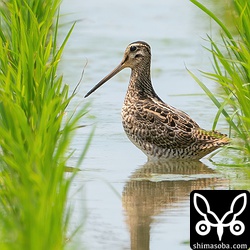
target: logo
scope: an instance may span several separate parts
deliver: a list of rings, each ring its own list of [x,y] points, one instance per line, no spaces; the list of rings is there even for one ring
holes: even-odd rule
[[[192,191],[190,195],[190,245],[192,249],[248,249],[250,246],[250,195],[248,191],[236,190],[199,190],[195,191]]]

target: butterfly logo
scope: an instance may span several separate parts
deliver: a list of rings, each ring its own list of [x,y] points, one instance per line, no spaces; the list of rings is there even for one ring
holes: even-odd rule
[[[223,215],[221,219],[212,211],[210,210],[210,206],[206,198],[202,195],[198,193],[195,193],[193,199],[194,206],[196,210],[203,218],[203,219],[196,223],[195,229],[198,234],[202,236],[208,235],[212,227],[217,228],[217,233],[219,241],[221,242],[225,227],[229,227],[231,233],[236,236],[243,234],[245,230],[245,226],[242,221],[236,219],[243,212],[246,207],[247,203],[247,197],[246,193],[240,194],[234,198],[230,206],[230,209]],[[239,210],[240,199],[243,199],[243,205]],[[200,206],[201,207],[197,206],[199,201]],[[238,203],[237,208],[235,205]],[[231,222],[226,222],[226,220]],[[203,203],[203,206],[200,205]]]

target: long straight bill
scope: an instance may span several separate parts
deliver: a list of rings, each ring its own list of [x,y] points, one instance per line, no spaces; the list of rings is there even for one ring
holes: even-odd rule
[[[97,84],[86,94],[84,98],[88,97],[91,94],[101,86],[107,81],[117,74],[119,72],[124,68],[123,64],[122,63],[120,64],[110,73],[105,77]]]

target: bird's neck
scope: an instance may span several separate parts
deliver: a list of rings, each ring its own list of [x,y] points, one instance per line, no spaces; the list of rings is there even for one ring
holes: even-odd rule
[[[139,99],[156,96],[156,94],[153,88],[151,81],[150,68],[150,64],[144,64],[146,65],[141,65],[132,69],[131,74],[129,86],[128,85],[127,97],[132,98],[137,98]]]

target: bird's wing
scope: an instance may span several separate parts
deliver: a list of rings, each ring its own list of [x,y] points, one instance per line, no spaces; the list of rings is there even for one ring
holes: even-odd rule
[[[184,148],[188,145],[198,141],[200,136],[194,136],[194,132],[202,134],[204,130],[201,129],[197,123],[190,118],[187,114],[164,103],[159,100],[153,99],[148,99],[137,102],[135,112],[135,117],[136,121],[141,129],[142,133],[138,133],[142,140],[147,141],[156,145],[160,147],[177,148]]]

